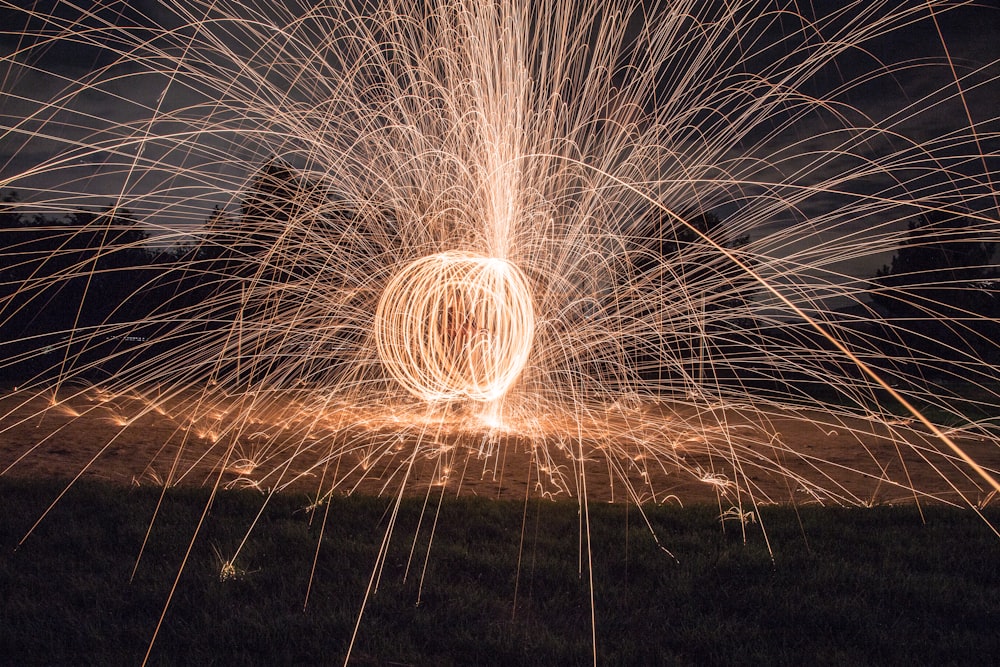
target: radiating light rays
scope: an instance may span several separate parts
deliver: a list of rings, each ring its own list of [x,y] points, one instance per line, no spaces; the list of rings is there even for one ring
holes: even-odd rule
[[[91,439],[78,465],[89,473],[168,485],[190,483],[310,492],[318,507],[332,493],[474,493],[502,498],[540,496],[636,502],[718,502],[722,515],[747,523],[760,503],[928,500],[975,506],[994,496],[1000,464],[996,253],[986,253],[971,267],[927,265],[872,278],[903,246],[947,255],[1000,243],[995,194],[1000,121],[993,107],[1000,61],[948,42],[941,21],[969,28],[995,21],[996,13],[962,1],[865,2],[827,8],[769,2],[481,2],[383,3],[223,1],[156,4],[99,3],[87,13],[62,3],[47,13],[0,0],[6,17],[0,100],[0,191],[21,193],[1,209],[0,371],[16,376],[20,391],[3,397],[0,472],[38,474],[62,456],[58,442]],[[921,44],[911,52],[895,48],[900,35]]]

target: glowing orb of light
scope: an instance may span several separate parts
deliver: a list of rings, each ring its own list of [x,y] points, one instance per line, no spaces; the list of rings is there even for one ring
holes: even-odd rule
[[[378,353],[386,371],[413,395],[428,401],[462,399],[490,401],[500,398],[511,388],[526,364],[534,336],[534,310],[528,281],[522,272],[509,261],[467,252],[449,251],[423,257],[410,263],[389,281],[377,305],[374,332]]]

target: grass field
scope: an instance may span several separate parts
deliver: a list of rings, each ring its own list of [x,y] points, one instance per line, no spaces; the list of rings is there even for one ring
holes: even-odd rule
[[[598,661],[603,664],[987,664],[1000,656],[1000,540],[972,511],[925,507],[924,521],[913,506],[862,509],[766,507],[760,513],[773,549],[773,560],[758,524],[750,524],[745,542],[738,522],[720,522],[718,507],[649,507],[646,513],[668,554],[656,545],[635,506],[596,504],[589,509]],[[351,664],[478,665],[507,664],[572,665],[592,662],[591,600],[577,504],[532,500],[527,503],[464,498],[443,501],[421,588],[420,581],[437,502],[404,499],[378,588],[365,609]],[[179,489],[168,492],[135,575],[130,578],[160,491],[154,488],[126,488],[88,481],[73,488],[21,547],[16,544],[62,487],[55,483],[0,479],[0,662],[7,664],[140,664],[209,494],[205,490]],[[194,545],[152,651],[150,664],[335,664],[343,661],[393,504],[388,498],[335,498],[330,506],[307,608],[303,609],[323,514],[310,517],[304,496],[273,497],[233,569],[221,578],[222,568],[258,512],[263,496],[249,491],[219,494]],[[986,516],[1000,524],[1000,511],[991,507]]]

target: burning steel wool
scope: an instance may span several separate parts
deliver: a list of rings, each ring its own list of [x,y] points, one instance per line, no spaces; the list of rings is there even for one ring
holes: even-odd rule
[[[528,281],[515,266],[503,260],[456,252],[445,252],[416,260],[391,279],[379,301],[375,317],[375,342],[382,362],[388,373],[417,398],[428,402],[468,398],[476,401],[489,402],[500,400],[515,382],[526,364],[534,335],[534,313]]]
[[[710,502],[740,518],[774,502],[865,505],[877,498],[980,507],[1000,490],[1000,346],[997,60],[994,11],[970,2],[942,0],[843,3],[448,0],[419,3],[281,0],[61,3],[41,8],[0,0],[0,373],[7,390],[0,401],[0,475],[102,475],[128,483],[307,491],[319,506],[333,494],[477,494],[503,498],[568,497],[586,507],[596,499],[635,503]]]
[[[707,498],[751,510],[761,502],[866,503],[874,493],[967,504],[996,491],[997,335],[996,118],[980,111],[998,82],[998,61],[955,57],[947,26],[983,24],[966,2],[867,3],[861,12],[831,7],[794,13],[771,4],[500,2],[491,3],[208,3],[23,11],[9,2],[2,123],[4,264],[0,302],[4,376],[19,390],[4,398],[5,474],[29,470],[48,445],[96,420],[109,429],[79,462],[81,475],[103,470],[107,452],[129,442],[149,458],[120,476],[272,489],[309,488],[318,498],[342,492],[408,493],[430,486],[510,496],[510,470],[520,469],[518,487],[540,495],[654,501]],[[851,457],[814,452],[795,430],[838,438]],[[936,48],[896,58],[892,40],[902,32]],[[908,101],[884,88],[919,89]]]

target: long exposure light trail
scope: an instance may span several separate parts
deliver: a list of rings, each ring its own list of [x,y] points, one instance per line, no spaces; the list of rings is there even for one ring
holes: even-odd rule
[[[581,504],[583,546],[588,502],[717,503],[722,516],[744,519],[769,503],[937,502],[977,509],[997,498],[1000,463],[1000,213],[997,209],[1000,61],[995,52],[996,11],[964,0],[920,0],[837,3],[514,0],[403,2],[217,0],[69,3],[31,7],[0,0],[0,383],[0,475],[37,475],[104,476],[127,483],[308,492],[314,511],[335,494],[573,498]]]
[[[527,361],[534,333],[534,311],[528,282],[515,266],[500,259],[450,252],[420,258],[397,274],[387,285],[377,307],[375,319],[375,342],[382,362],[388,373],[419,399],[430,402],[467,398],[483,402],[493,402],[502,398],[516,381]]]

